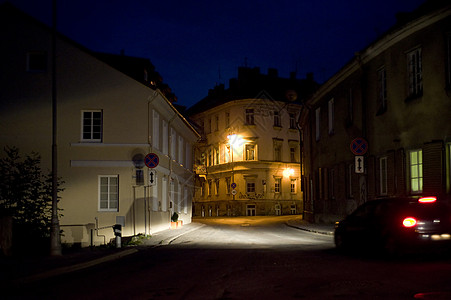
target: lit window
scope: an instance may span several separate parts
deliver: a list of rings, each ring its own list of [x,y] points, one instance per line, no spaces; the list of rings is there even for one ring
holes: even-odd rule
[[[99,176],[99,182],[98,180],[99,188],[99,211],[118,211],[119,194],[118,193],[118,175],[111,175],[105,176],[101,175],[103,176]]]
[[[422,54],[421,47],[412,51],[407,54],[408,69],[409,83],[409,97],[419,96],[422,95],[423,90],[422,77]]]
[[[296,194],[296,179],[291,179],[290,190],[291,194]]]
[[[246,160],[255,160],[255,145],[251,144],[246,144],[245,147],[245,156]]]
[[[410,152],[410,177],[411,191],[414,193],[418,193],[422,192],[423,188],[423,170],[422,155],[422,151],[421,149],[419,150],[414,150]]]
[[[95,111],[82,111],[82,140],[85,141],[100,142],[102,139],[102,110],[97,110]]]

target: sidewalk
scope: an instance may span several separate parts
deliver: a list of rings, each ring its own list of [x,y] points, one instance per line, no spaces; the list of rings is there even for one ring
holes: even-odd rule
[[[172,230],[168,229],[154,234],[148,239],[143,239],[143,244],[136,246],[129,246],[120,248],[104,247],[85,248],[63,251],[63,256],[33,256],[30,250],[30,256],[12,257],[0,257],[0,288],[9,287],[44,279],[63,274],[91,267],[99,264],[118,259],[137,252],[143,247],[147,248],[170,244],[174,240],[180,236],[189,232],[196,230],[205,225],[197,223],[190,223],[180,228]]]
[[[294,220],[291,220],[286,223],[289,227],[295,228],[306,231],[319,234],[328,235],[333,235],[334,233],[334,224],[316,224],[310,223],[304,220],[298,219]]]
[[[68,251],[59,257],[50,257],[52,256],[39,257],[31,255],[27,257],[0,257],[0,288],[5,287],[18,286],[38,280],[41,280],[55,276],[91,267],[99,264],[118,259],[137,252],[141,249],[151,247],[156,247],[169,244],[179,237],[183,235],[196,230],[206,225],[199,223],[193,222],[185,225],[181,228],[171,230],[169,229],[154,234],[148,239],[144,239],[142,244],[137,246],[129,246],[121,248],[100,247],[90,248],[85,248]],[[312,224],[306,221],[299,219],[287,221],[286,226],[314,233],[328,235],[333,235],[333,224]]]

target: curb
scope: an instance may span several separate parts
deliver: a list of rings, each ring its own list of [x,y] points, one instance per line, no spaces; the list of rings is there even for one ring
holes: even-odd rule
[[[287,223],[286,224],[287,226],[293,228],[301,230],[308,232],[325,235],[334,235],[334,232],[332,231],[319,230],[317,229],[308,228],[300,226],[294,225]]]
[[[154,246],[157,246],[168,245],[172,243],[175,240],[184,235],[194,231],[200,229],[200,228],[205,226],[205,224],[201,224],[201,225],[191,229],[173,237],[165,239],[166,240],[162,240],[158,243],[159,244]]]

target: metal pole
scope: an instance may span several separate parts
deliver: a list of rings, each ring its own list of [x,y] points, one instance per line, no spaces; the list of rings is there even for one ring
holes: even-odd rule
[[[56,0],[53,0],[52,35],[52,210],[51,227],[50,240],[51,246],[50,251],[50,255],[55,256],[62,256],[61,247],[60,232],[58,216],[58,210],[57,206],[58,200],[58,180],[57,157],[57,102],[56,71],[56,17],[57,13],[56,8]]]

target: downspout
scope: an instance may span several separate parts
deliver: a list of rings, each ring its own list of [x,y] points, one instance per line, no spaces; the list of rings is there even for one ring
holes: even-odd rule
[[[98,217],[95,217],[96,223],[96,229],[95,227],[96,232],[96,236],[99,237],[103,237],[104,239],[104,246],[106,243],[106,236],[104,235],[99,235],[98,232],[100,229],[104,229],[103,228],[99,228],[98,223]],[[107,226],[110,227],[112,226]],[[106,226],[105,228],[107,228]]]

